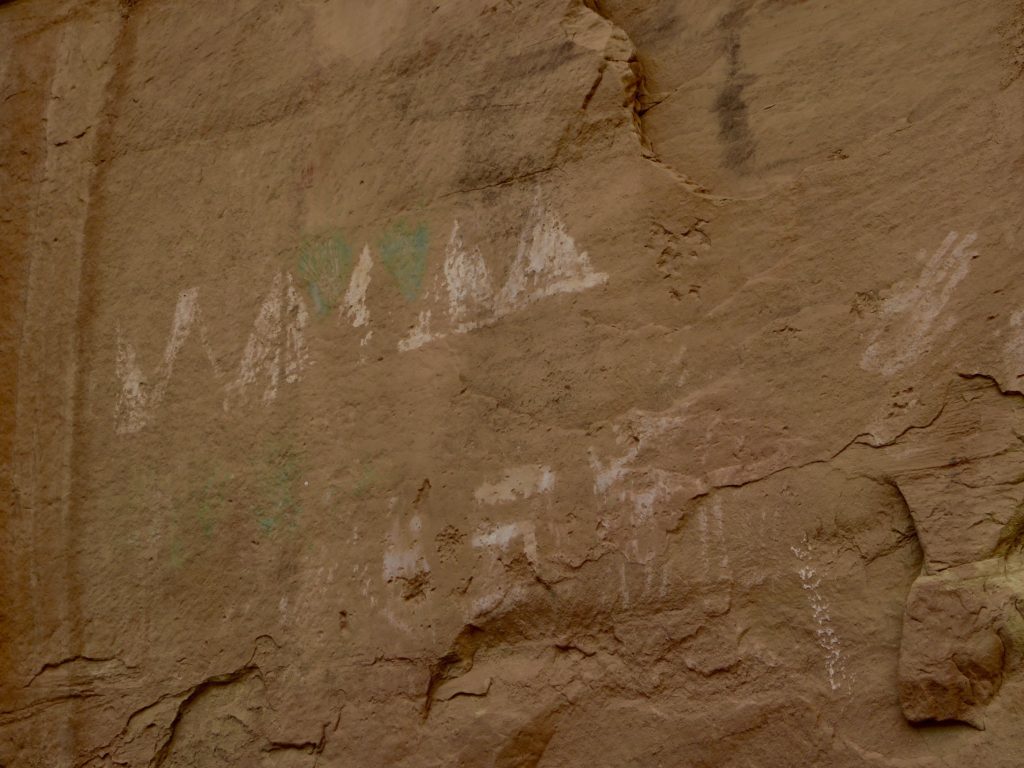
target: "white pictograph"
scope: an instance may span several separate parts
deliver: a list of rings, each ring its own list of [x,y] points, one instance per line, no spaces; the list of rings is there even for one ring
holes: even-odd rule
[[[977,238],[976,233],[969,233],[960,238],[957,232],[951,231],[930,259],[923,250],[919,256],[925,263],[915,283],[897,291],[883,302],[881,309],[882,324],[875,332],[861,359],[863,369],[878,371],[887,376],[894,375],[911,365],[933,348],[941,335],[949,331],[957,322],[953,316],[941,317],[957,285],[968,275],[971,259],[978,254],[968,250]]]

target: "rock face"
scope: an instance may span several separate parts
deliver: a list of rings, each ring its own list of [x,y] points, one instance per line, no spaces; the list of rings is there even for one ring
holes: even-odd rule
[[[1024,761],[1024,279],[1024,6],[1016,0],[450,0],[226,0],[15,0],[0,7],[0,766],[35,766],[542,766],[1022,766]]]

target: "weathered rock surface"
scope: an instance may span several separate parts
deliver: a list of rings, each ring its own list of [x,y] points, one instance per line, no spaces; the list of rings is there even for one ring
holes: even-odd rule
[[[450,0],[229,0],[13,0],[0,6],[0,766],[20,766],[897,766],[1024,765],[1024,615],[1024,6],[1016,0]]]

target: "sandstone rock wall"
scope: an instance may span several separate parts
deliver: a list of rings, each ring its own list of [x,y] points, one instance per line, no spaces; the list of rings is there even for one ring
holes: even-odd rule
[[[1024,142],[1024,4],[1013,0],[241,0],[15,0],[0,7],[0,766],[542,766],[1022,766],[1018,724],[1024,711]]]

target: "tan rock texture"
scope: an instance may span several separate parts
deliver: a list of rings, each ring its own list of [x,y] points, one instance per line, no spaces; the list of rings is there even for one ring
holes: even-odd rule
[[[0,767],[404,766],[769,768],[777,766],[1021,767],[1024,754],[1024,2],[1001,0],[13,0],[0,6]]]

